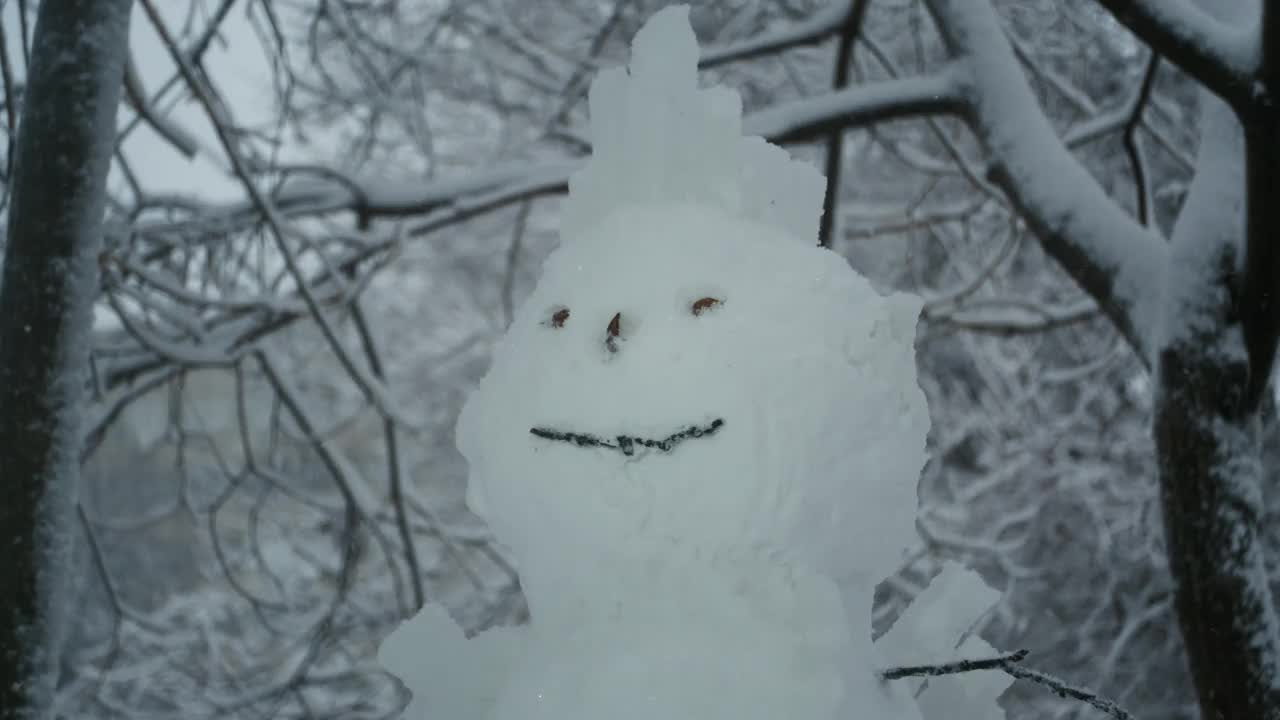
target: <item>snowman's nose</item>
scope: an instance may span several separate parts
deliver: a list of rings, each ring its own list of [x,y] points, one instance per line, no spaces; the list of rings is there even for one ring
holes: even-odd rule
[[[621,313],[617,312],[612,318],[608,324],[606,329],[605,342],[606,347],[610,353],[616,353],[618,350],[618,342],[620,338],[621,330]]]

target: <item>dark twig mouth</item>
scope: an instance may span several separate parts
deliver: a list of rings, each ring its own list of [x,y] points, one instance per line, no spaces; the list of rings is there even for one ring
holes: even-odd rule
[[[652,449],[664,452],[670,452],[679,444],[687,440],[714,435],[726,422],[722,419],[718,418],[704,426],[690,426],[662,439],[653,439],[636,436],[622,435],[606,438],[589,434],[560,431],[548,428],[534,427],[530,429],[530,433],[541,438],[569,443],[581,447],[599,447],[616,450],[627,456],[633,456],[639,448]]]

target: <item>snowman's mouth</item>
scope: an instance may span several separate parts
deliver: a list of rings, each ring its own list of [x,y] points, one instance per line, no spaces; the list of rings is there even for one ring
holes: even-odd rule
[[[650,449],[668,453],[673,451],[676,446],[688,440],[706,437],[714,434],[726,423],[722,418],[716,418],[705,426],[691,425],[664,438],[658,439],[627,435],[618,435],[610,438],[591,434],[564,431],[541,427],[532,427],[529,432],[538,437],[550,440],[564,442],[581,447],[599,447],[618,451],[627,456],[632,456],[640,449]]]

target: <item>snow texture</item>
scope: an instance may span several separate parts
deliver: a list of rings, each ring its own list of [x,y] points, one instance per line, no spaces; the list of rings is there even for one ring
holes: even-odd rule
[[[413,695],[402,716],[406,720],[481,720],[484,716],[480,710],[494,705],[512,664],[520,651],[526,634],[526,628],[496,627],[469,639],[441,606],[428,604],[416,617],[386,639],[379,650],[379,661],[397,674]]]
[[[491,631],[466,644],[439,611],[425,611],[385,644],[383,658],[417,696],[409,717],[475,717],[495,720],[868,718],[914,720],[920,717],[908,684],[882,681],[877,672],[887,664],[870,637],[873,591],[915,540],[916,482],[924,461],[929,412],[917,380],[913,343],[922,300],[908,295],[881,296],[839,256],[815,245],[824,181],[818,172],[758,138],[742,138],[740,99],[727,88],[696,89],[697,46],[683,6],[661,11],[636,35],[630,69],[601,72],[590,93],[594,156],[571,181],[559,248],[547,259],[539,282],[494,353],[492,368],[461,411],[456,440],[470,467],[468,502],[515,558],[532,617],[529,627]],[[445,653],[466,667],[489,667],[493,680],[462,680],[415,659],[414,650]]]
[[[688,204],[717,209],[745,221],[765,225],[806,243],[815,243],[825,182],[811,166],[791,159],[783,149],[742,134],[742,102],[737,93],[727,88],[698,89],[696,67],[699,50],[684,6],[677,6],[655,15],[634,37],[630,73],[620,67],[602,71],[590,87],[589,102],[593,155],[591,162],[572,177],[561,226],[564,237],[582,237],[612,211],[638,204]]]

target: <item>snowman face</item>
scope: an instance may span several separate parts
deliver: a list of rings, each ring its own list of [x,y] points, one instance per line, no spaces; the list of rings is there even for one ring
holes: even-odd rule
[[[457,440],[471,467],[468,502],[523,566],[626,548],[644,539],[684,543],[709,550],[764,549],[817,565],[846,564],[870,557],[894,557],[911,540],[915,493],[927,426],[923,397],[915,381],[912,344],[919,301],[902,297],[882,298],[836,255],[713,212],[679,205],[619,211],[588,237],[570,239],[546,261],[542,278],[496,351],[490,371],[463,409]]]

